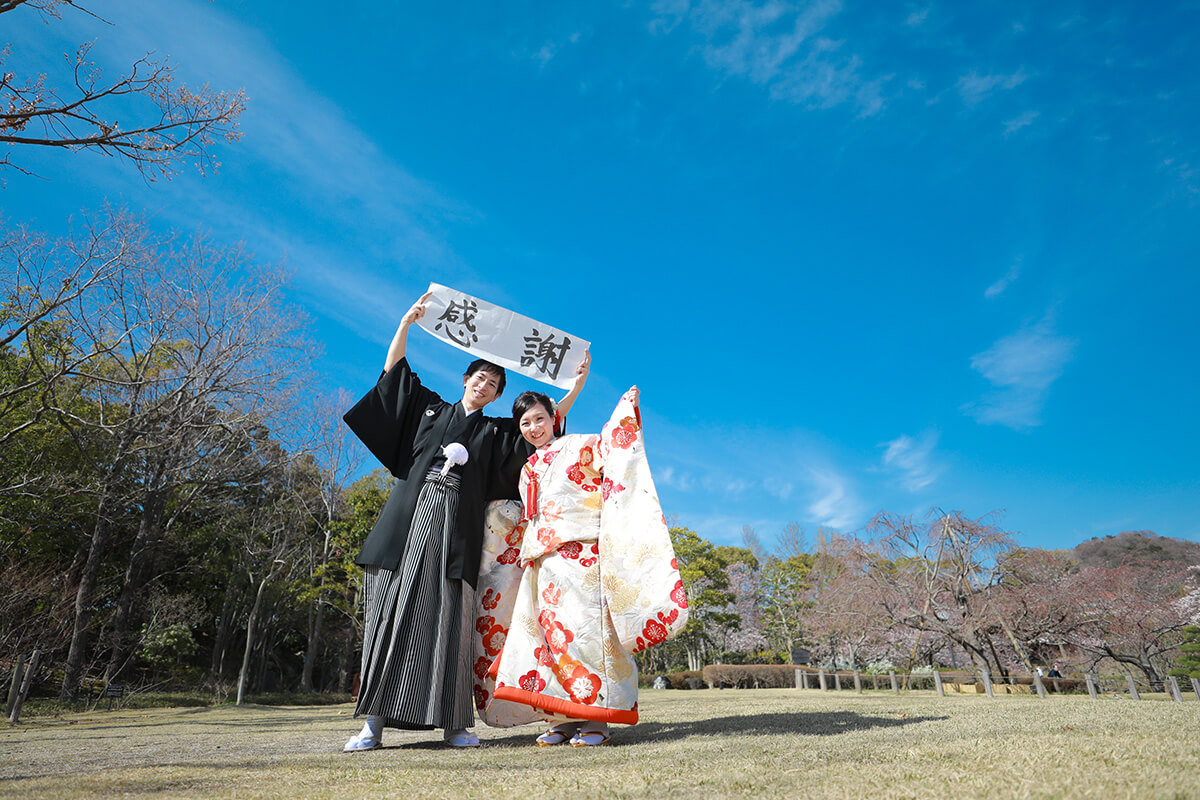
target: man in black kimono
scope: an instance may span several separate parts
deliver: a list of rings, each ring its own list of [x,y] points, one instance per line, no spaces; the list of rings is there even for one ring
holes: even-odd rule
[[[365,569],[366,609],[360,691],[355,715],[367,714],[366,726],[344,748],[347,753],[381,747],[382,728],[421,729],[444,728],[446,743],[463,748],[478,745],[473,731],[471,625],[484,528],[484,503],[494,499],[516,499],[519,469],[533,450],[520,436],[511,418],[486,418],[481,410],[504,391],[505,371],[482,359],[472,363],[464,376],[462,401],[450,404],[422,384],[405,358],[408,327],[425,315],[428,292],[404,315],[389,348],[384,372],[376,386],[343,417],[351,429],[398,481],[356,561]],[[581,380],[560,405],[565,413],[582,387]],[[453,451],[459,445],[466,450],[465,464]]]

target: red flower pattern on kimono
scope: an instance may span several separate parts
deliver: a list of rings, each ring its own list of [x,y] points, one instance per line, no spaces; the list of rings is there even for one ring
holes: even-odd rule
[[[582,544],[578,542],[573,541],[563,544],[558,548],[558,552],[562,557],[573,560],[579,558],[582,551]]]
[[[495,617],[488,615],[477,618],[475,627],[478,633],[484,636],[496,622]]]
[[[670,594],[671,600],[677,604],[681,608],[688,608],[688,601],[682,580],[678,580]]]
[[[547,450],[543,453],[541,461],[545,464],[550,465],[554,459],[558,451],[552,450]]]
[[[562,654],[566,652],[568,644],[575,639],[573,632],[563,626],[555,617],[554,613],[549,611],[542,611],[539,615],[539,623],[544,632],[544,640],[548,648],[555,653]]]
[[[538,529],[537,540],[547,552],[556,549],[562,542],[557,536],[554,527],[542,527]]]
[[[541,593],[542,600],[549,606],[557,606],[561,598],[562,594],[561,588],[551,582]]]
[[[603,481],[601,489],[603,499],[606,501],[614,494],[624,491],[626,487],[609,479],[605,478]]]
[[[645,649],[662,643],[669,637],[668,626],[677,619],[679,613],[677,609],[668,614],[658,612],[657,619],[648,619],[643,628],[642,636],[637,637],[634,652],[640,652]]]
[[[566,472],[567,477],[574,483],[582,486],[586,476],[580,465],[577,462],[569,467]]]
[[[554,666],[556,662],[547,647],[536,647],[534,653],[534,655],[539,665],[546,666]]]
[[[502,564],[509,565],[516,563],[519,558],[520,550],[515,547],[510,547],[497,557],[497,561]]]
[[[485,594],[481,602],[482,607],[487,610],[495,610],[502,596],[493,589],[489,588]]]
[[[518,545],[523,537],[525,531],[526,525],[525,521],[522,521],[516,525],[505,538],[505,543],[510,546],[514,546]]]
[[[491,661],[488,658],[480,656],[475,663],[473,671],[477,678],[481,681],[485,679],[491,665]]]
[[[536,669],[530,671],[521,677],[518,682],[521,689],[532,692],[539,692],[546,688],[546,681],[539,676]]]
[[[477,710],[483,711],[486,708],[489,696],[487,691],[478,686],[474,686],[473,689],[475,706]]]
[[[493,657],[499,655],[503,647],[506,637],[508,631],[499,625],[493,625],[483,637],[482,642],[487,653]]]
[[[627,449],[633,445],[637,438],[637,433],[640,427],[637,421],[634,417],[627,416],[621,419],[618,427],[612,431],[612,436],[613,442],[618,448]]]
[[[581,665],[576,667],[567,679],[564,687],[575,702],[588,705],[592,704],[596,701],[601,685],[601,680],[599,676],[588,671],[586,667]]]

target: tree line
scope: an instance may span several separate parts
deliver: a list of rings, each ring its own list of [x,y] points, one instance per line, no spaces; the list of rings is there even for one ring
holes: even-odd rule
[[[832,668],[877,669],[956,668],[1003,677],[1057,664],[1073,671],[1117,671],[1136,675],[1160,691],[1166,674],[1199,677],[1200,619],[1200,544],[1134,532],[1094,539],[1068,551],[1020,547],[993,515],[977,518],[933,508],[922,520],[881,512],[861,531],[851,534],[820,530],[812,547],[805,547],[798,524],[787,526],[774,553],[765,551],[755,531],[746,528],[744,547],[715,546],[684,527],[672,530],[692,605],[691,622],[681,638],[643,657],[642,668],[666,672],[673,662],[685,662],[691,671],[714,661],[784,663],[805,659]]]

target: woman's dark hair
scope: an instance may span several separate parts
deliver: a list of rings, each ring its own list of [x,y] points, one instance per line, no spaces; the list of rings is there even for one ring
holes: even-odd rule
[[[537,405],[541,405],[555,421],[554,428],[554,436],[560,436],[562,432],[558,423],[555,406],[547,395],[539,392],[527,391],[517,397],[513,405],[513,418],[518,424],[523,416]]]
[[[463,377],[467,379],[479,371],[483,371],[496,377],[498,382],[497,398],[502,395],[506,384],[506,371],[501,367],[493,363],[483,359],[477,359],[469,365]]]
[[[549,397],[543,393],[531,391],[526,391],[517,397],[513,405],[513,419],[517,422],[531,409],[535,406],[540,404],[545,408],[546,412],[552,416],[554,415],[554,407]]]

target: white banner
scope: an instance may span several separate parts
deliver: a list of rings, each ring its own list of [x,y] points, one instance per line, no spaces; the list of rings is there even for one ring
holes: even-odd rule
[[[511,311],[442,285],[431,282],[429,289],[433,294],[426,303],[426,312],[418,324],[434,336],[460,349],[527,376],[563,389],[573,386],[578,369],[591,343]]]

